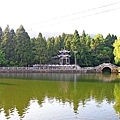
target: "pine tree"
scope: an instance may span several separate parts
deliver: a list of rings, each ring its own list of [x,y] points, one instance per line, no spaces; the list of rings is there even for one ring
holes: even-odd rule
[[[36,38],[31,38],[31,49],[32,47],[31,52],[31,61],[32,59],[31,63],[32,65],[36,64],[35,58],[36,54]]]
[[[47,52],[46,47],[47,49],[46,44],[46,39],[44,38],[43,37],[41,33],[39,33],[37,38],[36,41],[35,45],[36,47],[35,46],[36,52],[35,59],[36,63],[41,64],[45,64],[47,60]]]
[[[26,66],[31,65],[31,49],[32,51],[31,47],[31,43],[30,38],[28,34],[25,30],[23,26],[22,25],[17,29],[16,34],[16,60],[18,65],[21,66]]]
[[[56,55],[54,51],[54,48],[55,38],[53,37],[49,38],[48,37],[47,44],[48,59],[48,63],[50,63],[51,65],[52,61],[52,57],[54,57]]]
[[[0,44],[2,40],[2,33],[3,35],[2,29],[0,26]]]
[[[71,50],[74,51],[79,49],[80,43],[80,38],[79,34],[77,30],[75,30],[72,41],[71,42]]]
[[[15,52],[15,41],[14,36],[15,38],[15,33],[13,29],[10,30],[9,26],[7,26],[4,31],[3,34],[2,38],[1,47],[5,55],[5,59],[7,60],[7,66],[8,66],[14,65],[15,60],[14,62],[15,58],[14,60]]]

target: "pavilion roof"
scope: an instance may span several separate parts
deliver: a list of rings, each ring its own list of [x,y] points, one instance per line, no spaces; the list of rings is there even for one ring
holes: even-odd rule
[[[63,49],[65,50],[58,51],[61,53],[69,53],[70,51]]]

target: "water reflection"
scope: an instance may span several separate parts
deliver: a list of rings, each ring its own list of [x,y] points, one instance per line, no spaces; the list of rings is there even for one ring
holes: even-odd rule
[[[120,74],[99,74],[101,73],[95,74],[97,73],[93,74],[88,74],[90,73],[86,74],[88,73],[84,74],[81,74],[77,73],[79,74],[69,73],[71,74],[67,73],[0,73],[0,78],[13,78],[22,79],[37,80],[57,80],[61,81],[59,80],[65,81],[67,80],[72,81],[76,79],[77,81],[80,80],[98,80],[96,81],[97,83],[99,79],[100,80],[106,82],[110,82],[116,80],[118,78],[120,78]]]
[[[120,116],[120,84],[115,84],[114,90],[115,102],[114,108],[116,112],[117,115]]]
[[[24,120],[32,119],[39,120],[40,118],[44,120],[49,119],[53,119],[57,118],[58,120],[67,119],[76,119],[78,118],[83,119],[81,118],[86,119],[91,116],[92,117],[91,119],[99,117],[104,116],[104,120],[110,118],[110,116],[115,119],[119,119],[117,118],[116,114],[120,113],[120,90],[119,77],[116,75],[110,75],[108,76],[100,74],[85,74],[87,75],[81,74],[57,74],[43,74],[23,74],[23,76],[20,76],[20,74],[0,74],[0,116],[3,120],[7,118],[8,119],[15,120],[19,119]],[[90,115],[93,111],[97,115]],[[115,115],[114,109],[116,113]]]

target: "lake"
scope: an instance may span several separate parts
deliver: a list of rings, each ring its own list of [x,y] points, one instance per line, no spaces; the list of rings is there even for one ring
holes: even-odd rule
[[[0,76],[0,120],[119,120],[120,118],[120,74],[74,74],[69,73],[65,74],[57,73],[59,74],[53,73],[1,73]]]

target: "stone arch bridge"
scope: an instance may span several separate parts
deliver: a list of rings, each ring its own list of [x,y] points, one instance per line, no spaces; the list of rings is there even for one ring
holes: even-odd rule
[[[102,64],[101,64],[95,67],[96,72],[101,73],[102,73],[103,69],[107,68],[111,70],[111,73],[115,73],[118,72],[118,66],[115,65],[110,63],[104,63]]]

